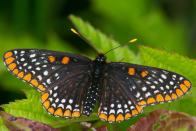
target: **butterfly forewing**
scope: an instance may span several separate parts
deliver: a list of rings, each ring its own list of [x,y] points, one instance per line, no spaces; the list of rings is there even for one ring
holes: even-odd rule
[[[186,93],[191,87],[191,83],[184,77],[178,74],[165,70],[157,68],[145,66],[131,64],[125,63],[116,63],[115,62],[107,64],[105,75],[103,79],[106,81],[103,84],[103,94],[106,94],[101,96],[99,116],[100,118],[110,122],[116,121],[120,121],[124,120],[141,113],[142,109],[144,106],[172,101],[180,97]]]
[[[46,50],[22,49],[13,50],[9,51],[4,54],[4,62],[9,70],[10,71],[19,78],[29,83],[38,90],[42,92],[42,96],[41,98],[43,105],[49,113],[53,114],[57,116],[66,117],[80,117],[82,110],[83,99],[85,95],[87,90],[91,83],[91,71],[89,67],[91,60],[85,57],[71,54]]]

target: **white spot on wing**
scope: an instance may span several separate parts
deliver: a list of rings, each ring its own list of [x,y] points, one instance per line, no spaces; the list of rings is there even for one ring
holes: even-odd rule
[[[136,95],[137,98],[140,97],[140,93],[138,91]]]
[[[61,102],[64,103],[67,101],[64,99],[62,99]]]
[[[123,113],[123,110],[122,109],[118,109],[117,112],[117,114],[122,113]]]
[[[69,102],[71,105],[73,103],[73,99],[70,99]]]
[[[20,61],[25,61],[25,58],[21,58]]]
[[[66,108],[67,109],[73,110],[72,109],[71,105],[67,105]]]
[[[51,79],[47,79],[47,83],[50,84],[51,84]]]
[[[146,87],[142,87],[142,91],[146,91],[148,89]]]
[[[150,91],[149,93],[148,91],[145,95],[146,99],[147,98],[152,95],[151,94]]]
[[[42,76],[40,75],[38,75],[37,78],[41,81],[42,80]]]
[[[54,90],[57,90],[58,88],[58,86],[56,86],[55,85]]]
[[[60,107],[64,109],[64,105],[63,104],[59,104],[58,107]]]
[[[31,58],[35,57],[37,55],[35,54],[31,54],[30,57]]]
[[[56,97],[57,95],[57,93],[55,93],[54,92],[53,97]]]
[[[122,107],[121,104],[118,104],[117,107],[120,108]]]
[[[44,71],[43,75],[44,74],[46,77],[48,75],[48,71]]]
[[[59,98],[58,97],[55,101],[57,104],[59,102]]]
[[[36,70],[41,70],[41,68],[39,67],[37,67]]]
[[[167,76],[165,74],[161,74],[161,76],[163,79],[167,79]]]

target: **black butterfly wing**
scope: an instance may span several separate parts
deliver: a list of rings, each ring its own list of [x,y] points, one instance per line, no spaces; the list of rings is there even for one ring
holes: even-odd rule
[[[28,82],[32,86],[42,93],[41,100],[46,110],[51,114],[62,117],[79,117],[83,109],[83,102],[88,88],[91,84],[91,72],[90,68],[91,60],[85,57],[68,53],[57,52],[53,51],[45,50],[23,49],[18,49],[9,51],[4,54],[4,62],[10,72],[22,80]]]
[[[99,117],[104,120],[111,122],[117,122],[125,120],[140,113],[144,106],[161,103],[168,102],[176,99],[188,92],[191,87],[191,83],[184,77],[178,74],[165,70],[157,68],[145,66],[131,64],[125,63],[116,63],[114,62],[107,65],[103,80],[103,88],[102,95],[100,101]]]

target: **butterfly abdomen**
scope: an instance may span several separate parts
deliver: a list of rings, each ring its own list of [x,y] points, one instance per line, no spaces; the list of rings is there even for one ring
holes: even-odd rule
[[[101,88],[100,83],[103,73],[105,62],[105,57],[103,56],[98,56],[94,62],[93,60],[92,71],[93,69],[92,74],[92,83],[89,89],[88,89],[84,105],[83,114],[88,115],[92,112],[95,105],[99,97],[100,92]]]

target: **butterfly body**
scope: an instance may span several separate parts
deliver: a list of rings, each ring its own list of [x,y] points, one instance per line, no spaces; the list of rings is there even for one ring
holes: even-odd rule
[[[59,52],[47,50],[29,49],[14,49],[16,50],[11,50],[5,53],[3,58],[5,64],[10,72],[17,77],[27,82],[41,92],[41,99],[43,107],[45,108],[47,112],[55,116],[68,118],[79,117],[82,115],[90,115],[94,109],[96,102],[99,106],[98,115],[100,119],[110,122],[120,122],[128,119],[141,113],[144,107],[150,105],[168,102],[178,99],[189,91],[191,87],[190,81],[182,75],[166,70],[153,67],[139,65],[121,62],[113,62],[107,63],[105,55],[99,54],[95,60],[91,60],[87,57],[70,53]]]
[[[100,96],[100,91],[102,88],[100,82],[101,84],[102,78],[101,80],[103,73],[104,75],[104,68],[106,64],[106,59],[104,55],[100,54],[101,55],[98,55],[94,61],[93,60],[90,67],[91,69],[91,77],[92,75],[91,85],[87,92],[86,101],[85,99],[83,114],[88,115],[92,112],[95,105]]]

